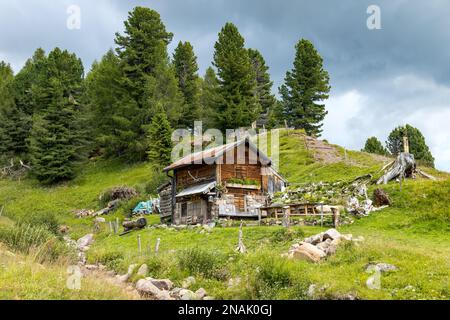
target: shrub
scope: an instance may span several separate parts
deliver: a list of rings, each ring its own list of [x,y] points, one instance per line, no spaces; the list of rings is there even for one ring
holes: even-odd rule
[[[218,252],[212,252],[208,251],[198,248],[192,248],[183,251],[179,253],[178,258],[178,263],[181,269],[190,273],[191,274],[199,274],[207,278],[214,278],[218,280],[225,280],[228,276],[228,272],[225,266],[225,261],[226,257],[222,254]]]
[[[168,176],[162,171],[162,168],[156,166],[152,168],[152,172],[150,181],[146,184],[145,188],[145,192],[148,194],[153,195],[157,195],[157,190],[158,188],[169,180]]]
[[[93,258],[94,262],[96,263],[100,263],[104,265],[109,269],[118,271],[122,265],[122,264],[124,260],[124,255],[122,252],[116,251],[104,251],[96,254]]]

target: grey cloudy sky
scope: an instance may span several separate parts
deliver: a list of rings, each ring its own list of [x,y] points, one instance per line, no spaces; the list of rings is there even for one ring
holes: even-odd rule
[[[334,143],[353,149],[360,149],[368,136],[374,135],[383,141],[393,127],[407,123],[417,127],[423,132],[435,158],[438,168],[450,171],[450,21],[450,1],[440,0],[394,0],[342,0],[338,1],[262,0],[154,0],[150,1],[78,0],[0,0],[0,59],[10,63],[17,72],[38,46],[48,50],[56,46],[73,51],[82,58],[86,69],[113,45],[114,33],[123,31],[123,23],[129,10],[138,4],[151,7],[160,13],[168,30],[175,34],[170,50],[181,40],[192,42],[197,55],[201,73],[211,64],[214,43],[221,27],[228,21],[235,23],[245,38],[247,46],[260,50],[266,60],[275,83],[274,93],[282,82],[286,71],[291,68],[295,43],[301,38],[311,39],[323,57],[326,69],[330,72],[332,89],[331,96],[326,104],[329,114],[325,120],[323,137]],[[381,12],[381,30],[369,30],[366,25],[368,5],[379,5]],[[69,30],[66,26],[69,5],[78,5],[81,10],[81,30]]]

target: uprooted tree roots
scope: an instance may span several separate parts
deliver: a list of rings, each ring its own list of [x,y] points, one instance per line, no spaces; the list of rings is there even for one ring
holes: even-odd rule
[[[31,167],[23,162],[22,160],[15,161],[14,159],[11,159],[9,165],[6,166],[2,168],[0,168],[0,178],[6,178],[19,179],[22,177],[31,170]]]
[[[433,180],[436,180],[436,178],[418,169],[417,168],[415,159],[413,155],[405,152],[399,154],[396,160],[390,163],[381,170],[385,170],[384,175],[378,179],[377,184],[386,184],[390,181],[397,178],[401,180],[405,178],[414,178],[416,174],[419,174],[426,178]]]

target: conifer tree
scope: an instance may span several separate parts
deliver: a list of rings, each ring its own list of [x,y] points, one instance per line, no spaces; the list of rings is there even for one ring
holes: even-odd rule
[[[13,72],[9,64],[7,64],[2,61],[0,64],[0,154],[2,158],[18,156],[23,159],[26,159],[27,147],[27,140],[29,132],[31,120],[30,117],[17,107],[14,97],[13,85],[14,79]]]
[[[271,91],[273,83],[270,79],[270,75],[268,72],[269,67],[267,66],[265,61],[263,57],[259,51],[254,49],[248,49],[249,54],[255,74],[257,86],[256,87],[256,94],[263,113],[267,114],[271,109],[275,107],[276,100],[274,96]]]
[[[232,129],[240,127],[248,127],[256,120],[260,113],[261,107],[255,94],[256,88],[256,78],[248,52],[244,45],[244,39],[240,34],[236,26],[231,23],[226,23],[220,32],[215,47],[214,59],[213,63],[216,68],[219,81],[218,92],[220,96],[217,107],[217,122],[220,129],[224,130],[228,128]]]
[[[192,128],[195,120],[200,120],[200,81],[199,81],[197,60],[192,45],[188,42],[182,42],[180,41],[173,55],[173,64],[178,81],[178,85],[184,99],[184,106],[180,118],[179,127]]]
[[[30,147],[32,163],[32,172],[41,183],[49,184],[74,178],[76,162],[82,157],[83,135],[83,129],[79,114],[84,109],[79,104],[79,99],[82,93],[83,67],[80,59],[66,51],[56,48],[49,54],[45,64],[44,75],[33,88],[34,100],[38,105],[39,111],[34,116],[30,139]]]
[[[157,164],[163,166],[170,164],[171,160],[172,142],[171,138],[172,130],[169,122],[162,106],[159,104],[156,108],[156,112],[148,129],[148,158],[152,163]]]
[[[373,153],[375,154],[386,155],[388,154],[387,150],[383,147],[382,143],[375,137],[371,137],[367,139],[364,148],[361,150],[364,152]]]
[[[400,126],[391,131],[386,142],[387,149],[394,155],[397,155],[401,152],[403,152],[403,138],[405,135],[408,137],[409,147],[409,152],[414,155],[415,159],[421,163],[430,167],[434,167],[434,158],[431,153],[423,135],[420,130],[408,124],[405,126]]]
[[[208,67],[204,76],[201,83],[201,95],[202,115],[201,115],[203,123],[206,128],[212,128],[216,126],[215,115],[217,111],[217,106],[220,100],[220,97],[218,93],[219,82],[216,75],[214,70],[212,67]]]
[[[322,122],[327,113],[325,106],[322,102],[328,98],[328,94],[330,90],[328,73],[323,67],[323,60],[310,41],[303,39],[296,44],[296,52],[293,70],[286,72],[285,82],[279,90],[282,101],[283,115],[289,125],[298,128],[304,129],[308,135],[320,136],[322,129]]]

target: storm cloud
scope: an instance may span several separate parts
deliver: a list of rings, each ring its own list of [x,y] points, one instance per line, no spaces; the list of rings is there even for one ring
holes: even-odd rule
[[[114,33],[123,31],[123,22],[132,8],[137,5],[147,6],[159,11],[168,30],[174,33],[174,39],[170,46],[171,52],[179,40],[191,42],[197,54],[201,74],[211,65],[214,44],[221,27],[228,21],[235,23],[245,38],[247,46],[260,50],[268,63],[274,84],[273,90],[276,94],[278,86],[282,84],[285,72],[292,67],[295,43],[302,37],[311,40],[324,58],[325,67],[330,73],[332,89],[330,98],[326,103],[329,114],[325,120],[323,138],[351,149],[360,149],[367,137],[374,135],[384,141],[392,128],[407,123],[417,127],[423,132],[435,158],[438,168],[450,171],[450,129],[447,123],[450,118],[450,40],[450,2],[444,0],[416,1],[398,0],[394,1],[358,0],[325,1],[273,0],[215,0],[101,1],[74,0],[66,1],[34,0],[17,0],[0,3],[0,59],[10,63],[17,72],[38,46],[48,51],[57,46],[74,52],[81,57],[87,71],[95,59],[99,59],[110,48],[114,46]],[[381,30],[369,30],[366,25],[368,5],[378,5],[381,11]],[[67,9],[71,5],[77,5],[81,10],[81,29],[71,30],[66,27],[68,15]]]

